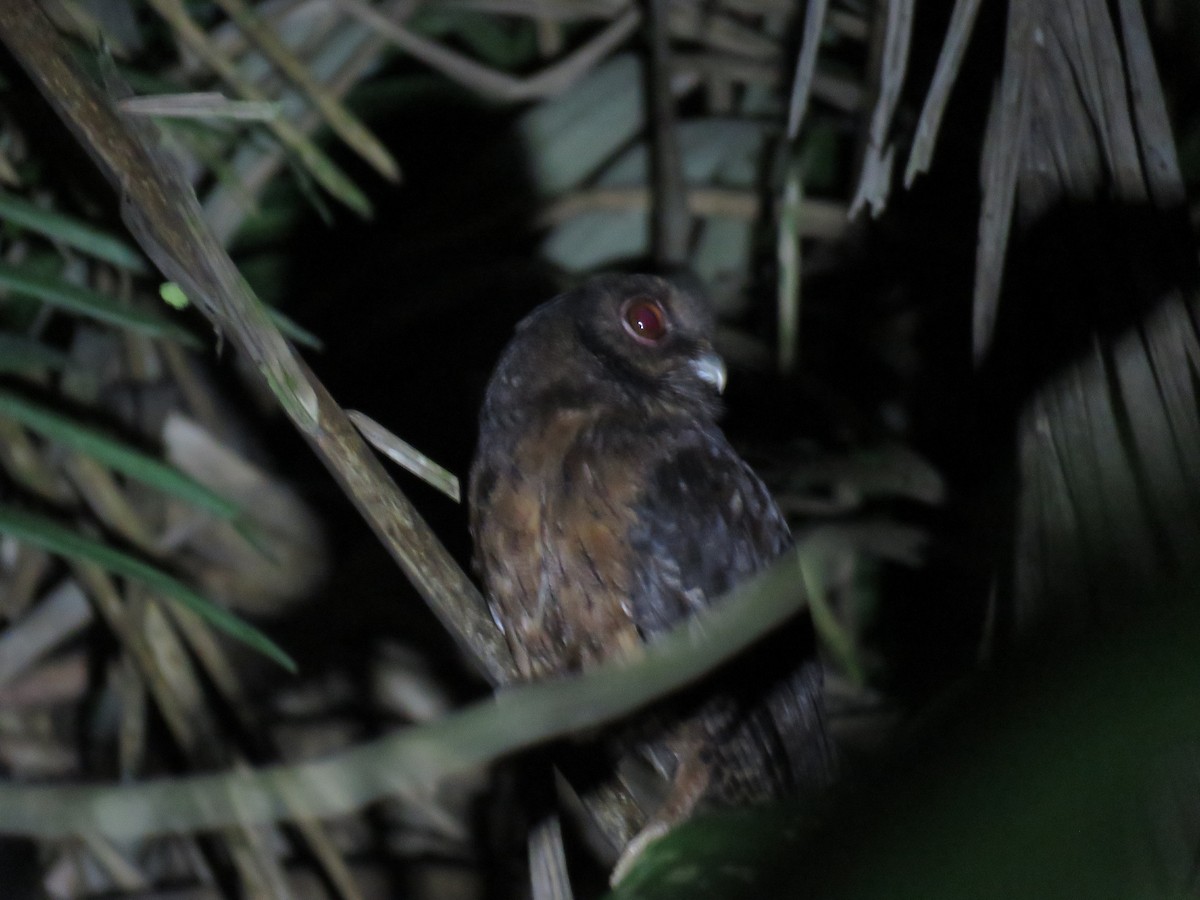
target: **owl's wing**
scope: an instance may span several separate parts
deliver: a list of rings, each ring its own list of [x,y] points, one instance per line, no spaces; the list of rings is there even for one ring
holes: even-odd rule
[[[629,540],[636,564],[631,606],[637,626],[650,639],[712,602],[777,558],[792,544],[788,526],[768,490],[717,429],[691,426],[673,436],[667,451],[647,475],[636,509],[636,522]]]
[[[649,641],[768,565],[793,544],[787,524],[765,486],[716,429],[692,426],[674,435],[670,450],[648,474],[631,539],[633,555],[631,608],[637,626]],[[819,792],[833,780],[834,757],[825,726],[821,695],[822,677],[809,621],[795,621],[750,650],[718,675],[721,689],[699,703],[693,722],[703,733],[717,778],[708,795],[722,802],[743,802],[790,794]]]

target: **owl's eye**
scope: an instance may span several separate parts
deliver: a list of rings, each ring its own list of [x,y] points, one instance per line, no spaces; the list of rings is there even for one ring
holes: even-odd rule
[[[667,333],[667,323],[666,316],[660,304],[645,297],[636,297],[624,303],[621,313],[626,331],[638,342],[648,345],[654,345],[660,342]]]

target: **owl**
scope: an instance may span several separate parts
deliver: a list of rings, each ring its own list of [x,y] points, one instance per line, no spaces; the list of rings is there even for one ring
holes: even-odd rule
[[[502,628],[522,678],[536,680],[583,671],[613,659],[633,659],[670,628],[714,602],[792,547],[787,523],[761,480],[735,451],[718,425],[726,371],[712,344],[715,317],[703,299],[656,276],[610,275],[595,278],[537,308],[519,324],[490,378],[481,413],[478,447],[470,472],[469,499],[475,562],[496,622]],[[626,858],[702,806],[750,803],[790,795],[815,795],[832,782],[836,763],[821,700],[822,679],[810,625],[801,620],[758,646],[693,689],[654,708],[614,739],[619,754],[644,759],[664,783],[638,834],[611,835],[624,846]]]

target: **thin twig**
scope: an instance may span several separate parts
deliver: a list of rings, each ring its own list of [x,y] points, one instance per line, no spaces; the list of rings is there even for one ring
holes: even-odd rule
[[[592,19],[614,19],[629,7],[629,0],[442,0],[440,5],[447,9],[462,9],[504,15],[517,15],[557,22],[567,22]]]
[[[562,92],[612,51],[634,31],[641,17],[637,9],[631,9],[609,24],[589,41],[560,61],[535,74],[521,78],[487,67],[436,42],[423,37],[388,19],[362,0],[336,0],[339,6],[397,46],[452,80],[486,96],[506,102],[526,101],[555,95]]]
[[[671,3],[669,9],[669,31],[673,38],[694,41],[712,49],[731,52],[751,59],[762,60],[779,60],[779,48],[776,41],[733,17],[712,12],[712,4],[688,3]]]
[[[120,110],[126,114],[179,118],[210,120],[268,121],[277,118],[280,113],[279,104],[272,102],[240,101],[231,100],[218,92],[196,92],[183,94],[161,94],[126,98],[117,103]]]
[[[576,216],[591,212],[645,210],[649,207],[649,191],[643,186],[594,188],[573,192],[546,206],[538,215],[537,225],[540,229],[554,227]],[[732,188],[706,187],[690,187],[686,194],[688,209],[693,216],[705,218],[728,218],[743,221],[755,221],[762,213],[761,197],[751,191]],[[844,232],[848,223],[848,211],[844,203],[806,197],[798,218],[798,232],[801,236],[828,239],[836,238]]]
[[[682,268],[687,263],[690,225],[682,158],[675,122],[675,99],[671,90],[671,57],[668,24],[668,0],[648,0],[648,27],[651,50],[647,86],[652,134],[651,151],[653,196],[651,248],[656,267],[664,271]]]

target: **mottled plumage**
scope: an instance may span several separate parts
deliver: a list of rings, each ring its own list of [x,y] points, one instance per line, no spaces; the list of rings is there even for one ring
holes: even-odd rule
[[[772,561],[792,543],[786,523],[763,484],[732,448],[716,423],[725,370],[711,348],[712,315],[705,303],[652,276],[604,276],[542,305],[520,324],[491,378],[481,416],[479,447],[471,472],[469,495],[476,561],[497,621],[503,628],[523,678],[532,680],[583,669],[609,659],[636,656],[644,645]],[[638,732],[638,748],[671,782],[664,802],[650,819],[660,830],[687,816],[699,802],[735,803],[821,789],[830,781],[833,762],[820,704],[820,676],[807,623],[797,623],[691,693],[654,713]]]

